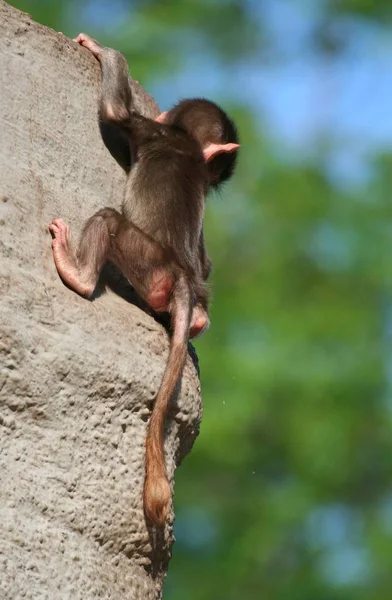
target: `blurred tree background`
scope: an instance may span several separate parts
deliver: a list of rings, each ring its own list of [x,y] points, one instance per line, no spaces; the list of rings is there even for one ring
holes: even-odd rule
[[[238,121],[242,144],[239,171],[222,195],[210,199],[206,219],[207,245],[214,264],[212,326],[208,334],[196,343],[201,365],[205,412],[199,439],[176,478],[176,542],[165,590],[166,600],[388,600],[392,593],[392,206],[388,191],[392,183],[392,5],[390,0],[110,0],[10,0],[13,5],[32,14],[34,19],[72,37],[82,30],[126,54],[133,76],[155,95],[163,110],[180,97],[200,95],[222,103]]]

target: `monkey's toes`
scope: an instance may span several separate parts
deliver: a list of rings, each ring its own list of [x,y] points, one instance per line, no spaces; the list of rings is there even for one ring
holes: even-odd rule
[[[52,244],[52,246],[56,246],[59,244],[64,247],[68,246],[69,231],[69,227],[60,219],[55,219],[49,226],[50,231],[54,237]]]
[[[65,223],[60,219],[54,219],[50,225],[49,224],[49,229],[53,234],[64,232],[68,235],[69,228],[67,224]]]

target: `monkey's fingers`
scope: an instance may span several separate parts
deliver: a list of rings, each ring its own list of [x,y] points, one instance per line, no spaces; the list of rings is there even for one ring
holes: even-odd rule
[[[73,41],[77,43],[90,50],[97,59],[101,56],[103,47],[101,44],[94,39],[84,33],[80,33]]]
[[[49,230],[53,238],[56,237],[56,234],[58,230],[56,226],[52,222],[48,227]]]
[[[74,42],[82,44],[82,43],[87,36],[85,34],[81,33],[75,38],[73,38],[73,40]]]

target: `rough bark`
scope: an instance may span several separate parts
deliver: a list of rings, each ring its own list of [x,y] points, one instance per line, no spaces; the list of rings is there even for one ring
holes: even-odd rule
[[[91,55],[64,36],[31,21],[30,17],[0,1],[0,483],[0,598],[5,599],[92,600],[98,598],[145,600],[159,598],[173,540],[171,522],[160,537],[146,527],[142,504],[146,426],[162,374],[168,349],[168,335],[162,326],[130,302],[130,291],[125,284],[115,292],[117,282],[109,271],[94,302],[86,301],[64,287],[57,275],[52,258],[50,237],[47,226],[54,217],[63,217],[77,237],[86,218],[105,205],[120,207],[125,176],[102,142],[97,121],[97,99],[100,77],[99,68]],[[172,407],[165,444],[169,474],[171,479],[176,465],[193,444],[202,411],[199,384],[194,362],[188,359],[181,390]],[[139,102],[145,113],[154,115],[158,107],[137,85]]]

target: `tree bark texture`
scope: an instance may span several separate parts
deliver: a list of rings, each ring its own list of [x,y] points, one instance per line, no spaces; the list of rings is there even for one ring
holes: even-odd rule
[[[80,298],[61,283],[53,263],[48,225],[54,217],[64,218],[77,238],[87,217],[103,206],[120,207],[126,176],[103,143],[96,116],[100,79],[99,66],[91,54],[61,34],[34,23],[29,16],[0,1],[0,455],[0,599],[92,600],[98,598],[145,600],[160,598],[172,542],[172,517],[163,535],[148,529],[144,518],[142,497],[146,427],[168,353],[168,335],[161,325],[129,301],[133,297],[129,285],[108,269],[94,302]],[[171,408],[165,444],[169,476],[172,480],[175,467],[192,446],[201,416],[201,399],[197,369],[189,357],[180,391]],[[137,83],[133,82],[139,108],[147,115],[155,116],[159,108]]]

